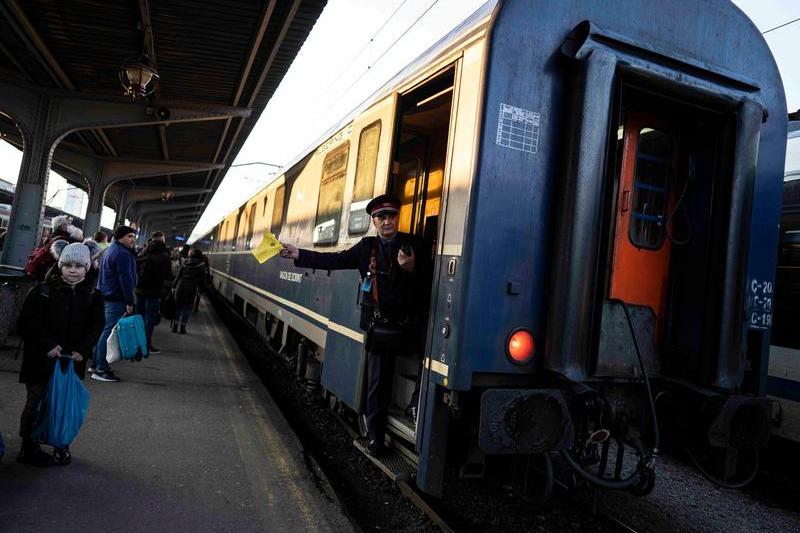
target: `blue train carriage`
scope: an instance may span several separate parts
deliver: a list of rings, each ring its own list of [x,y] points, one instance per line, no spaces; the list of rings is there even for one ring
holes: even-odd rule
[[[775,284],[775,311],[769,363],[768,393],[777,403],[773,416],[774,422],[773,435],[795,442],[800,442],[800,330],[797,326],[800,315],[800,112],[795,112],[790,118],[787,146],[777,270]]]
[[[783,164],[787,124],[783,87],[770,51],[754,25],[729,1],[509,1],[485,6],[403,71],[291,166],[286,173],[232,213],[214,231],[211,254],[217,288],[292,362],[311,388],[318,383],[333,404],[360,411],[364,368],[363,335],[358,328],[358,273],[304,270],[278,259],[259,266],[248,254],[266,227],[288,242],[325,251],[344,250],[372,231],[363,207],[374,195],[389,191],[401,198],[400,229],[423,237],[436,256],[422,375],[414,358],[397,359],[390,426],[397,447],[416,463],[416,483],[430,494],[440,494],[446,464],[458,465],[463,476],[507,472],[516,479],[528,479],[522,468],[548,466],[555,451],[587,483],[646,494],[652,487],[659,437],[689,451],[709,478],[733,485],[750,478],[769,433],[769,404],[765,394]],[[401,414],[420,376],[419,417],[415,427]],[[634,467],[625,466],[625,453],[635,453]]]

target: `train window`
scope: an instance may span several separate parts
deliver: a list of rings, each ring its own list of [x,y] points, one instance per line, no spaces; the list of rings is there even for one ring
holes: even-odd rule
[[[282,227],[283,217],[283,213],[285,198],[285,185],[280,185],[277,190],[276,188],[270,230],[276,237],[280,232]]]
[[[339,228],[343,199],[343,195],[349,150],[349,143],[345,143],[329,153],[324,160],[321,180],[316,218],[312,242],[316,244],[335,243],[338,239]]]
[[[370,222],[369,217],[364,210],[367,204],[373,195],[381,128],[381,123],[378,121],[362,129],[359,140],[353,198],[351,203],[348,230],[349,235],[364,234],[369,228]]]
[[[228,247],[227,245],[228,250],[232,251],[236,251],[236,245],[237,227],[236,220],[235,216],[233,220],[229,219],[227,223]]]
[[[230,225],[228,220],[226,220],[223,225],[222,238],[223,239],[222,246],[223,251],[230,249],[230,240],[228,235],[229,231],[229,227]]]
[[[665,235],[664,228],[668,198],[668,179],[672,163],[672,141],[665,132],[649,128],[641,128],[638,137],[629,236],[631,243],[638,248],[657,249],[663,245]]]
[[[250,249],[254,231],[256,215],[256,205],[255,203],[251,205],[249,210],[247,232],[245,245],[245,249]]]
[[[235,250],[246,250],[245,241],[248,217],[249,211],[245,207],[241,207],[236,227],[236,232],[234,233],[235,245]]]

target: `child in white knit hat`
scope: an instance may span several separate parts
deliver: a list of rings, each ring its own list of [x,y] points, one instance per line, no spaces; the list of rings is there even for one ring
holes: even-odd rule
[[[18,329],[24,341],[24,349],[20,381],[26,384],[27,400],[21,416],[20,434],[24,442],[17,461],[36,466],[48,466],[54,463],[64,465],[72,461],[69,448],[54,448],[53,456],[45,452],[31,437],[38,403],[43,397],[52,373],[62,354],[72,354],[75,372],[82,380],[85,376],[86,362],[104,327],[104,310],[102,296],[85,276],[90,267],[93,253],[97,253],[95,244],[74,243],[69,244],[62,239],[52,244],[52,252],[58,259],[57,268],[51,269],[45,281],[36,285],[26,297],[18,322]]]

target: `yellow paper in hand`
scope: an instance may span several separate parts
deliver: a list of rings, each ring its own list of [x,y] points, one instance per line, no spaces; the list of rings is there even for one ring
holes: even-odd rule
[[[281,243],[277,239],[271,232],[265,231],[262,241],[256,248],[252,249],[252,253],[259,263],[263,263],[278,254],[282,247]]]

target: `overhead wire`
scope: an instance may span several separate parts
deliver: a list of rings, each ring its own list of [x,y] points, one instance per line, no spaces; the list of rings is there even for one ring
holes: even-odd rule
[[[800,18],[797,18],[779,25],[762,32],[762,36],[768,33],[800,21]]]
[[[340,94],[329,108],[332,108],[341,101],[345,94],[357,84],[370,70],[374,66],[419,22],[440,0],[435,0],[396,38],[370,65],[368,65],[366,70],[360,75],[343,91]]]
[[[361,55],[374,41],[374,40],[392,19],[397,12],[406,4],[408,0],[403,0],[387,18],[362,47],[353,57],[349,63],[339,71],[339,75],[330,83],[330,86],[334,86],[344,74],[355,62]]]

